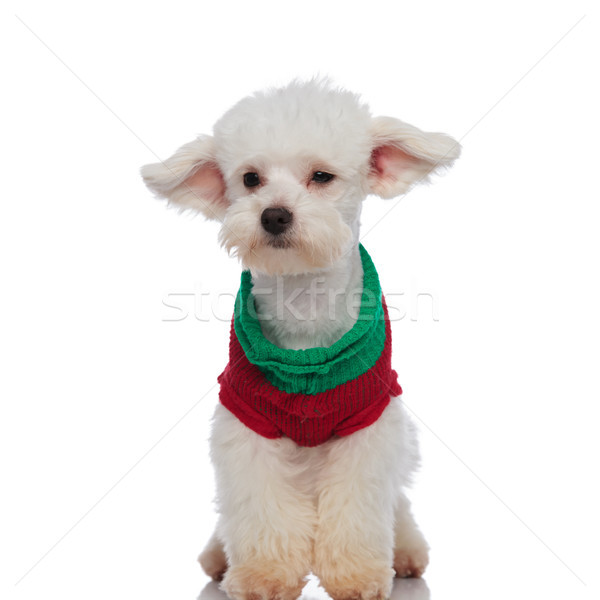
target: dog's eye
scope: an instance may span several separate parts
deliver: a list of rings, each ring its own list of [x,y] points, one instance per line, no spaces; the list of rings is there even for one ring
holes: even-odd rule
[[[318,171],[314,173],[313,172],[312,181],[322,184],[329,182],[334,178],[334,175],[326,172]]]
[[[258,174],[254,172],[244,173],[243,179],[244,185],[249,188],[258,186],[260,183],[260,179]]]

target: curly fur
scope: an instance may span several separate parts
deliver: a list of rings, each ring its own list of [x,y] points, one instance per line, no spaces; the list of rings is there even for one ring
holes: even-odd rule
[[[416,183],[426,181],[430,174],[451,165],[461,150],[453,139],[441,133],[427,133],[391,117],[374,117],[355,94],[332,87],[328,82],[315,80],[255,94],[234,105],[216,124],[212,136],[203,135],[183,146],[168,160],[142,168],[145,182],[156,194],[182,209],[197,211],[222,223],[219,239],[223,247],[252,272],[255,305],[265,336],[280,347],[296,349],[331,345],[353,326],[358,314],[357,300],[362,292],[362,268],[358,252],[359,219],[364,198],[371,193],[387,199],[406,192]],[[389,597],[393,577],[421,576],[428,563],[428,546],[415,523],[404,491],[419,460],[416,436],[399,398],[394,398],[376,423],[344,438],[334,438],[316,448],[303,448],[286,438],[265,439],[246,427],[221,405],[216,408],[210,451],[216,473],[219,520],[216,530],[199,559],[207,574],[222,582],[223,589],[235,600],[294,600],[299,595],[307,575],[313,571],[334,600],[374,600]],[[261,221],[264,209],[284,208],[292,217],[284,232],[272,234]],[[244,182],[244,173],[257,173],[261,183],[249,188]],[[315,181],[313,174],[320,171],[335,175],[329,183]],[[293,311],[287,300],[293,298]]]

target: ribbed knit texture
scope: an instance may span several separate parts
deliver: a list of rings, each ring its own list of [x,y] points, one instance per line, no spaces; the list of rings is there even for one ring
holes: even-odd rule
[[[363,270],[363,288],[358,318],[353,327],[330,347],[317,347],[304,350],[281,349],[265,338],[255,311],[250,271],[243,271],[240,290],[236,299],[234,318],[235,333],[250,362],[258,366],[268,380],[279,389],[291,393],[315,394],[325,391],[359,376],[373,366],[383,350],[386,336],[382,303],[382,295],[377,271],[367,251],[360,244],[359,248]]]
[[[377,272],[362,245],[360,249],[364,272],[362,301],[358,320],[351,330],[330,347],[305,350],[287,350],[279,348],[264,338],[257,318],[252,313],[251,281],[247,272],[242,275],[242,283],[236,304],[236,315],[231,327],[229,363],[219,378],[221,403],[251,429],[268,438],[289,437],[301,446],[316,446],[335,436],[348,435],[375,422],[389,403],[390,397],[399,395],[403,392],[397,381],[397,374],[391,367],[391,331],[385,302],[381,294]]]

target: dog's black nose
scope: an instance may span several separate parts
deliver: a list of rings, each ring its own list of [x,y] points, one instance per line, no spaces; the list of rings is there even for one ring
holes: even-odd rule
[[[264,230],[274,235],[278,235],[282,233],[287,229],[288,229],[292,221],[292,213],[284,208],[279,207],[275,208],[268,208],[263,211],[261,215],[261,224]]]

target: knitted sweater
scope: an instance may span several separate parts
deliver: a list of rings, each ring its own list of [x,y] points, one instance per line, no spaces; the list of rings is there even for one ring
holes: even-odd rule
[[[391,333],[389,320],[377,273],[368,253],[361,245],[360,252],[363,269],[363,289],[359,313],[356,323],[346,334],[331,346],[297,350],[282,349],[265,339],[255,313],[250,272],[244,270],[236,302],[230,337],[229,363],[219,378],[221,403],[248,427],[267,438],[289,437],[301,446],[316,446],[335,436],[345,436],[374,423],[389,403],[390,397],[399,395],[403,392],[397,381],[397,374],[391,367]]]

